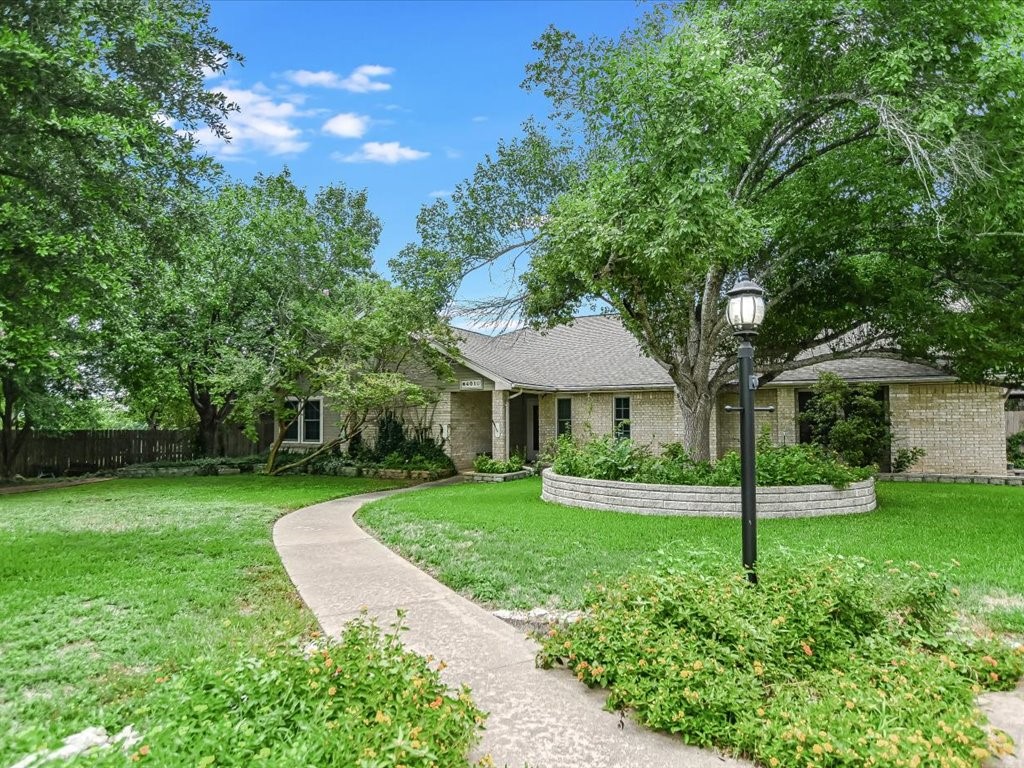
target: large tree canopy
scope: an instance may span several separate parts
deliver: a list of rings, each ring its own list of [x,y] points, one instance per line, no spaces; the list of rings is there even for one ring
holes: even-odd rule
[[[520,247],[530,252],[521,293],[495,305],[520,307],[537,324],[565,321],[587,300],[601,300],[617,311],[647,353],[664,365],[675,383],[687,448],[705,458],[715,395],[734,377],[734,343],[722,314],[723,293],[744,273],[766,286],[770,305],[757,347],[763,381],[806,361],[867,353],[909,356],[949,365],[965,376],[990,377],[1020,368],[1020,334],[998,324],[1009,301],[1021,295],[1021,271],[1013,266],[1022,230],[1017,181],[1024,166],[1024,8],[1002,0],[914,0],[752,0],[740,2],[693,0],[655,9],[618,40],[582,40],[552,28],[535,45],[542,56],[528,70],[526,87],[543,90],[554,106],[547,126],[528,124],[524,138],[503,144],[452,197],[424,210],[418,222],[424,247],[408,252],[421,262],[436,254],[467,269],[509,258]]]
[[[141,253],[154,254],[169,248],[186,213],[179,196],[212,174],[212,163],[193,152],[192,130],[204,126],[223,134],[227,106],[222,95],[205,90],[203,73],[223,70],[236,54],[209,27],[207,6],[197,0],[10,0],[0,5],[0,234],[0,475],[7,473],[27,429],[44,421],[49,405],[80,378],[80,337],[103,312],[106,298],[126,262]]]
[[[201,205],[201,223],[192,230],[175,258],[145,266],[122,301],[137,309],[105,325],[113,371],[132,399],[147,405],[189,403],[198,418],[201,447],[209,456],[218,453],[220,428],[231,418],[250,425],[264,413],[274,414],[280,438],[310,396],[326,393],[343,412],[342,439],[358,432],[372,410],[421,393],[396,370],[410,356],[430,357],[429,345],[417,344],[414,337],[433,339],[438,333],[433,301],[390,286],[372,271],[372,257],[380,232],[380,222],[368,208],[366,191],[351,191],[339,184],[324,188],[311,200],[286,171],[272,176],[257,176],[252,184],[231,183],[212,191]],[[272,470],[279,440],[269,461]]]

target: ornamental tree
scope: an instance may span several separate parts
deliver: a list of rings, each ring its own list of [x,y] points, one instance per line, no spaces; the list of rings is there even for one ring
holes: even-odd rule
[[[1006,333],[992,333],[993,314],[1022,283],[1007,267],[1004,248],[1022,229],[1015,184],[1024,166],[1024,9],[1004,0],[893,2],[886,0],[758,0],[743,2],[691,1],[654,9],[621,38],[581,41],[570,32],[549,29],[535,44],[540,58],[529,67],[525,87],[542,91],[554,106],[547,124],[527,123],[523,138],[501,144],[450,197],[424,209],[418,221],[422,247],[406,254],[468,269],[523,259],[519,289],[480,308],[496,312],[521,311],[535,326],[567,321],[587,301],[610,307],[672,379],[683,418],[683,442],[694,458],[707,458],[714,398],[735,376],[734,342],[723,316],[723,294],[741,274],[764,285],[770,305],[756,350],[762,382],[800,365],[841,357],[890,355],[931,362],[973,378],[1005,372]],[[1010,283],[1000,294],[990,283],[996,274]]]

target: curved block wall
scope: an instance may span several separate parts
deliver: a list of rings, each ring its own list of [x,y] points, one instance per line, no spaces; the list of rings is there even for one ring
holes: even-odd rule
[[[727,517],[738,517],[741,512],[741,492],[739,487],[665,485],[619,482],[559,475],[549,468],[542,471],[542,500],[572,506],[649,515]],[[842,490],[829,485],[758,487],[757,492],[757,513],[759,518],[785,518],[848,514],[868,512],[876,509],[875,480],[871,478],[853,484]]]

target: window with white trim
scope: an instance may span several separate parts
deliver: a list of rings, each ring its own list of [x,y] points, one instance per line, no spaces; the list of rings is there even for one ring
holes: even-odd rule
[[[301,414],[297,414],[285,430],[284,442],[322,443],[322,398],[312,398],[306,401]],[[294,412],[298,409],[299,403],[298,399],[289,399],[285,404],[286,408]]]
[[[614,402],[613,425],[613,433],[617,439],[629,439],[631,435],[630,421],[631,403],[629,397],[615,397]]]

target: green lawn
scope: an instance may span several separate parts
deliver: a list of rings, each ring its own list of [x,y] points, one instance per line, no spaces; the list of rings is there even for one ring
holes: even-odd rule
[[[333,498],[395,486],[397,482],[367,479],[299,476],[277,478],[242,476],[110,481],[64,489],[0,496],[0,699],[0,765],[9,765],[27,752],[90,725],[122,726],[103,719],[111,709],[131,701],[156,677],[199,655],[231,659],[283,636],[296,636],[315,627],[314,619],[297,598],[270,539],[272,522],[286,511]]]
[[[358,521],[390,546],[436,575],[441,581],[483,603],[503,607],[579,607],[587,580],[597,571],[607,578],[662,556],[685,557],[695,552],[719,554],[740,561],[740,528],[738,520],[648,517],[550,505],[540,500],[539,478],[503,484],[470,484],[437,488],[383,500],[361,510]],[[1024,632],[1024,488],[968,485],[878,483],[879,510],[867,515],[796,520],[766,520],[759,522],[759,554],[763,562],[782,548],[811,553],[833,552],[879,560],[914,561],[936,569],[955,559],[962,564],[954,576],[971,605],[998,605],[995,619],[1009,629]]]

